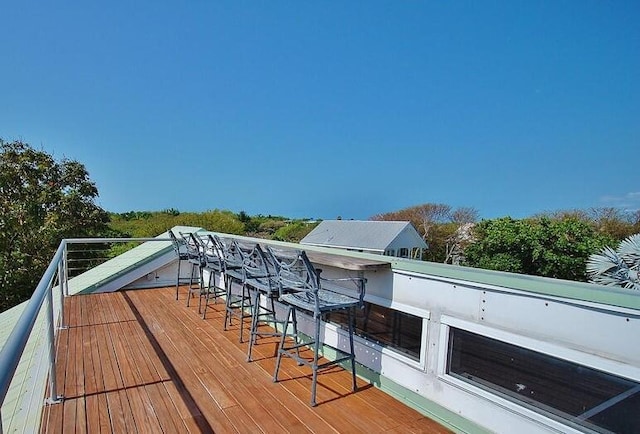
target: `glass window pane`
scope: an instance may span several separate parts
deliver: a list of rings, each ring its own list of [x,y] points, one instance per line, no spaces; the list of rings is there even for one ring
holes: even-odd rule
[[[422,337],[422,318],[417,316],[367,302],[365,302],[365,309],[356,309],[356,334],[383,346],[391,348],[419,362]],[[330,313],[326,320],[347,328],[347,316],[344,312]]]
[[[640,384],[608,373],[521,347],[456,328],[451,328],[448,364],[448,373],[522,403],[554,414],[599,431],[630,432],[640,432],[640,401]]]

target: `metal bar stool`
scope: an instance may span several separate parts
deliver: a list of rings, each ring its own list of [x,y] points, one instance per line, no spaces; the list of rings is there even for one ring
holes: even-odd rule
[[[320,277],[321,270],[314,268],[304,251],[299,251],[295,262],[281,258],[267,246],[279,272],[277,278],[280,294],[279,300],[287,305],[287,317],[279,346],[273,381],[277,383],[280,364],[283,356],[289,357],[312,368],[311,406],[315,406],[318,371],[342,362],[349,360],[351,364],[353,392],[357,390],[354,344],[353,338],[354,328],[355,308],[363,305],[366,282],[364,278],[325,279]],[[335,347],[339,357],[319,365],[321,321],[325,314],[342,310],[348,314],[349,353]],[[297,313],[300,309],[314,318],[314,330],[311,342],[301,342],[297,328]],[[313,348],[313,359],[310,361],[299,356],[299,348],[309,346]],[[342,284],[350,281],[355,287],[350,288]],[[288,333],[288,324],[293,325],[293,334]],[[293,345],[287,344],[287,337],[293,338]]]
[[[180,283],[186,283],[186,279],[181,279],[180,275],[182,262],[188,261],[189,258],[184,240],[177,238],[173,231],[169,228],[168,232],[171,239],[174,250],[178,259],[178,267],[176,277],[176,300],[178,300],[179,292],[179,287]]]
[[[244,283],[244,273],[243,266],[245,258],[250,253],[252,249],[246,246],[242,246],[234,240],[225,241],[214,235],[222,248],[225,265],[224,279],[225,277],[225,290],[226,298],[225,313],[224,330],[227,331],[227,325],[232,325],[232,317],[237,317],[240,321],[240,342],[243,342],[244,324],[245,319],[251,318],[251,299],[248,288]],[[239,290],[234,290],[234,283],[240,286]]]
[[[252,351],[253,347],[256,343],[258,337],[279,336],[278,325],[284,323],[277,319],[275,304],[275,300],[279,295],[276,277],[277,273],[274,264],[266,254],[259,244],[256,245],[250,255],[245,258],[244,265],[244,283],[249,289],[252,299],[252,316],[250,337],[247,355],[247,361],[252,361]],[[267,331],[259,329],[261,324],[271,325],[274,328]],[[260,300],[261,296],[266,300],[264,306]]]
[[[202,315],[205,320],[209,300],[213,298],[216,304],[218,297],[226,296],[226,288],[224,284],[224,275],[225,267],[224,254],[222,248],[217,240],[209,233],[206,242],[202,241],[205,264],[204,268],[208,273],[208,282],[203,295],[205,302]],[[218,280],[221,284],[216,284],[216,275]]]
[[[187,247],[188,260],[191,265],[191,270],[189,280],[189,284],[186,305],[188,307],[193,294],[197,294],[201,298],[204,292],[203,281],[203,268],[205,265],[202,243],[199,237],[192,233],[185,234],[181,233],[179,234],[184,238],[186,247]],[[199,314],[200,312],[200,300],[199,302]]]

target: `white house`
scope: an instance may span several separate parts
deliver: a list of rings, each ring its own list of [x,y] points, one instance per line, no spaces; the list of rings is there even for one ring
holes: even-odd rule
[[[346,220],[324,220],[319,225],[299,242],[304,245],[331,247],[354,251],[416,259],[421,259],[423,252],[428,246],[411,223],[406,221],[368,221]]]

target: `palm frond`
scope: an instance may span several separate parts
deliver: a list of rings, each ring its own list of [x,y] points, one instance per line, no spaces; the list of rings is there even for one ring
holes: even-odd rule
[[[587,262],[586,269],[589,280],[592,283],[608,286],[618,286],[628,289],[640,291],[640,280],[638,274],[640,267],[640,233],[629,237],[621,242],[617,250],[614,250],[608,246],[603,248],[600,253],[590,255]]]
[[[620,242],[617,251],[621,258],[631,267],[640,264],[640,234],[632,235]]]
[[[590,276],[600,275],[607,272],[612,269],[616,269],[622,267],[625,263],[618,253],[606,245],[599,254],[594,254],[590,255],[587,261],[587,274]]]

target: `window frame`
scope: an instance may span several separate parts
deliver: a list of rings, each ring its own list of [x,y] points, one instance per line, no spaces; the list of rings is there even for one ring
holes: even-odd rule
[[[354,338],[365,341],[367,346],[377,351],[386,356],[389,356],[409,366],[422,370],[426,370],[427,358],[427,352],[429,333],[429,324],[431,316],[430,311],[391,301],[378,296],[366,295],[364,301],[389,309],[395,310],[402,313],[412,315],[421,319],[420,344],[419,359],[414,358],[390,346],[379,343],[371,338],[354,333]],[[330,321],[325,321],[326,327],[339,333],[346,332],[337,324]]]
[[[549,356],[557,358],[582,366],[594,369],[635,382],[640,382],[640,368],[549,342],[521,335],[508,331],[446,315],[442,315],[441,320],[441,327],[439,339],[439,350],[437,368],[437,375],[439,379],[451,385],[492,402],[510,410],[515,413],[521,414],[538,421],[563,427],[570,426],[583,430],[589,426],[578,424],[570,419],[545,410],[542,406],[531,405],[501,393],[499,389],[488,386],[482,387],[470,381],[466,381],[447,372],[449,354],[452,349],[449,344],[450,340],[451,328],[456,328]]]

